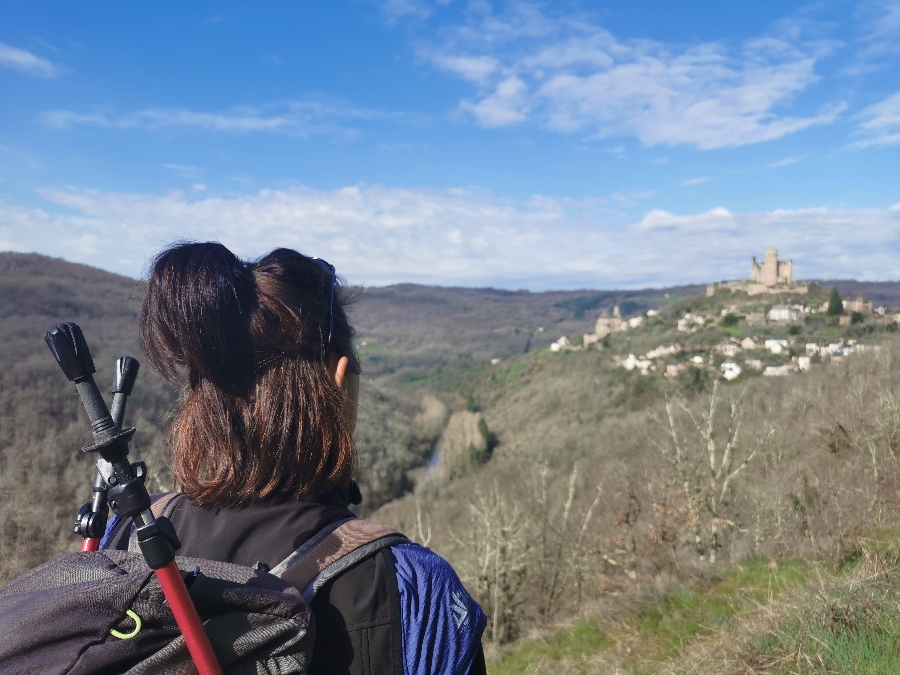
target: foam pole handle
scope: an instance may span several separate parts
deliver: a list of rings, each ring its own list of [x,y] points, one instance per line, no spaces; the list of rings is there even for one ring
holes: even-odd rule
[[[155,571],[155,572],[181,632],[185,639],[187,647],[200,675],[222,675],[222,671],[193,603],[189,595],[180,571],[173,561]]]
[[[81,552],[93,552],[99,550],[100,538],[83,538],[81,548]]]

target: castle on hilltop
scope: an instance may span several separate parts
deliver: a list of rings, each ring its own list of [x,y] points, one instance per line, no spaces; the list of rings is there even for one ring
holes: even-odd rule
[[[750,281],[763,284],[767,287],[772,287],[781,284],[791,285],[793,283],[792,272],[792,261],[778,261],[777,256],[777,249],[773,248],[767,248],[765,254],[765,258],[764,262],[757,262],[756,258],[752,256],[751,267]]]
[[[713,296],[719,288],[726,288],[735,291],[744,292],[751,296],[762,294],[777,294],[786,292],[804,294],[808,292],[808,286],[803,283],[793,283],[793,264],[791,260],[785,261],[778,261],[777,248],[768,248],[765,252],[765,260],[759,263],[756,258],[752,256],[750,279],[741,281],[728,281],[720,283],[712,283],[707,285],[707,296]]]

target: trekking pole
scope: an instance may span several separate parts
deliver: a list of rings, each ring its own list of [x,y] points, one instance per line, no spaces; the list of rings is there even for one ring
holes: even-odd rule
[[[109,475],[112,469],[104,458],[98,457],[93,484],[93,500],[83,506],[78,510],[74,532],[83,536],[81,552],[97,551],[106,528],[108,517],[108,504],[107,493],[109,488],[104,479],[104,475]],[[117,426],[122,426],[127,399],[131,394],[139,369],[139,361],[126,355],[117,360],[112,385],[113,402],[110,411],[110,417]]]
[[[82,452],[97,452],[99,456],[94,482],[94,501],[79,509],[79,524],[85,508],[101,507],[100,501],[107,501],[119,518],[132,518],[137,528],[138,544],[149,567],[154,570],[193,660],[200,675],[222,675],[222,671],[174,559],[176,549],[180,547],[174,528],[167,518],[155,518],[150,510],[151,501],[145,485],[146,467],[143,461],[128,463],[128,444],[135,432],[135,428],[123,429],[121,423],[127,397],[137,373],[136,360],[130,382],[114,379],[114,409],[119,421],[114,420],[93,378],[95,367],[81,329],[74,322],[55,325],[45,336],[45,340],[67,378],[75,384],[91,423],[94,444],[82,448]],[[103,503],[103,521],[107,515]],[[89,534],[96,534],[96,526]],[[102,487],[98,491],[98,480]]]

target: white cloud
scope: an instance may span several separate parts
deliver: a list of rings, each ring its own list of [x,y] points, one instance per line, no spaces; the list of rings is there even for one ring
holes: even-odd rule
[[[490,127],[504,126],[523,121],[528,111],[526,103],[527,87],[523,81],[515,76],[511,76],[498,83],[494,92],[477,102],[465,101],[461,102],[461,108],[474,114],[479,120],[483,126]]]
[[[499,69],[499,60],[489,56],[474,57],[457,55],[436,55],[433,59],[433,64],[442,69],[457,75],[466,80],[479,84],[485,83],[489,77]]]
[[[176,192],[160,195],[113,193],[71,188],[41,189],[40,194],[50,204],[46,210],[0,202],[0,240],[4,248],[55,255],[137,276],[142,265],[155,251],[176,238],[218,239],[244,257],[257,256],[276,246],[287,246],[328,259],[352,282],[377,285],[402,282],[530,288],[640,287],[741,278],[748,274],[749,258],[772,244],[795,263],[795,274],[803,278],[897,279],[896,251],[900,250],[900,209],[802,209],[736,214],[721,207],[697,214],[679,215],[652,209],[638,222],[628,225],[600,210],[602,200],[575,201],[538,195],[520,203],[474,189],[426,190],[361,185],[326,191],[308,189],[272,190],[222,196]]]
[[[629,206],[634,204],[639,201],[651,198],[657,194],[657,190],[645,190],[647,191],[631,192],[621,192],[612,194],[611,199],[623,206]]]
[[[863,110],[859,116],[863,121],[859,124],[857,132],[866,137],[852,144],[852,147],[861,148],[872,146],[881,146],[892,145],[900,143],[900,91],[878,103],[872,105]]]
[[[788,157],[769,164],[769,168],[775,168],[787,166],[794,164],[800,161],[800,157],[795,157],[791,156],[793,157]]]
[[[438,68],[453,73],[476,85],[476,96],[464,99],[459,107],[483,126],[492,127],[531,122],[562,133],[587,131],[600,136],[636,136],[645,146],[687,144],[706,149],[736,146],[776,139],[818,124],[831,124],[845,107],[836,103],[800,117],[783,112],[796,96],[820,80],[814,66],[835,45],[828,43],[800,43],[795,35],[769,35],[746,41],[736,53],[716,41],[682,48],[650,40],[620,40],[585,17],[544,15],[535,5],[516,2],[506,14],[496,15],[485,9],[470,13],[466,24],[444,32],[442,42],[420,50]]]
[[[704,176],[706,177],[697,177],[685,180],[682,183],[683,186],[691,186],[703,184],[712,180],[712,177]]]
[[[170,163],[166,163],[162,166],[183,178],[195,178],[199,176],[203,173],[203,169],[196,166]]]
[[[851,75],[863,75],[883,68],[885,63],[878,63],[879,59],[900,52],[900,0],[867,0],[859,4],[857,12],[862,21],[862,33],[859,38],[860,47],[853,61],[844,71]]]
[[[428,5],[420,0],[387,0],[383,5],[383,11],[389,22],[393,22],[401,18],[408,17],[418,19],[426,19],[431,15],[432,11]]]
[[[333,103],[314,101],[295,101],[282,105],[265,108],[253,107],[236,107],[224,112],[205,112],[174,108],[154,108],[119,114],[107,110],[97,109],[87,113],[82,113],[66,110],[54,110],[41,113],[40,118],[44,124],[53,128],[64,129],[80,125],[87,125],[123,129],[136,128],[150,130],[170,127],[185,128],[198,128],[209,131],[239,134],[257,132],[287,134],[302,137],[322,134],[349,137],[355,136],[358,132],[343,122],[388,118],[392,115],[383,111],[360,109]]]
[[[0,42],[0,65],[9,68],[31,75],[46,77],[51,77],[57,74],[57,69],[50,61],[35,55],[28,51],[16,48]]]

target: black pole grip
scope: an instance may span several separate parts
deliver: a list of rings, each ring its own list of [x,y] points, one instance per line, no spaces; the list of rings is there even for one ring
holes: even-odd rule
[[[45,334],[45,340],[64,373],[69,380],[77,383],[93,375],[95,368],[91,354],[81,330],[77,324],[69,322],[56,325]]]
[[[122,432],[111,418],[108,407],[93,378],[95,367],[87,343],[79,326],[71,322],[55,325],[45,336],[45,340],[67,378],[75,383],[83,405],[87,413],[91,423],[95,444],[110,441]]]
[[[127,396],[131,395],[136,379],[140,365],[138,361],[134,358],[129,356],[125,356],[119,358],[116,362],[111,393],[115,394],[121,393]]]
[[[113,397],[110,413],[113,420],[117,425],[122,426],[128,396],[130,396],[139,370],[139,362],[132,357],[125,356],[118,359],[114,370],[112,389]]]
[[[115,425],[110,415],[108,407],[101,394],[92,377],[90,379],[82,380],[75,384],[83,405],[89,417],[96,440],[96,435],[114,427]]]

